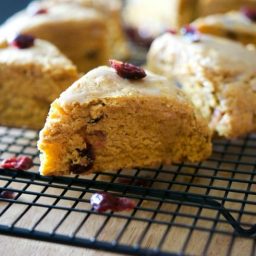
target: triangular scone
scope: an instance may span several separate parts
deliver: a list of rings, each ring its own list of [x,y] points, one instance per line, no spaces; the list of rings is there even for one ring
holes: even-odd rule
[[[0,125],[31,128],[36,129],[41,129],[45,121],[52,101],[58,97],[62,91],[66,89],[71,83],[78,79],[78,75],[77,70],[70,60],[65,57],[57,48],[48,42],[36,38],[33,43],[28,47],[23,49],[13,45],[9,44],[5,41],[0,42]],[[25,43],[26,37],[22,35],[18,37],[21,43]]]
[[[182,35],[175,35],[168,33],[160,37],[154,41],[148,54],[147,61],[147,66],[151,71],[178,81],[184,92],[186,92],[196,107],[208,121],[212,130],[217,132],[218,135],[228,138],[233,138],[245,135],[256,130],[256,75],[255,71],[256,61],[256,51],[247,49],[244,45],[230,40],[209,35],[200,34],[191,28],[188,28],[189,33]]]
[[[122,15],[122,8],[123,0],[66,0],[41,0],[45,4],[54,3],[52,4],[67,3],[72,3],[78,4],[85,7],[94,8],[103,14],[107,27],[108,34],[107,38],[109,41],[110,46],[111,56],[112,57],[123,59],[129,57],[129,49],[126,38],[123,28]]]
[[[40,171],[42,175],[57,175],[74,173],[78,174],[109,170],[117,170],[121,168],[126,168],[152,166],[162,163],[166,164],[188,160],[193,162],[203,160],[211,154],[211,135],[206,123],[195,114],[193,107],[186,98],[183,93],[165,78],[148,72],[146,78],[135,81],[122,78],[112,68],[103,66],[93,70],[76,82],[59,97],[52,105],[44,128],[41,132],[38,146],[41,153],[41,164]]]
[[[30,5],[24,10],[17,13],[7,20],[0,28],[0,36],[7,37],[11,37],[16,34],[27,34],[50,42],[57,46],[68,58],[70,58],[77,67],[80,72],[86,72],[95,67],[106,63],[109,56],[109,48],[107,40],[107,35],[108,37],[104,16],[96,10],[92,8],[81,7],[80,5],[69,3],[58,4],[51,5],[53,4],[46,5],[45,3],[37,2]]]

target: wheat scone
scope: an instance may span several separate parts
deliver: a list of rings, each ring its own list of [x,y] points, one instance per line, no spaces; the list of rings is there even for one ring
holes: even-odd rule
[[[124,10],[124,18],[126,27],[131,28],[138,31],[142,38],[154,38],[167,30],[179,28],[184,25],[190,23],[194,17],[197,0],[163,0],[159,1],[153,0],[128,0],[126,6]]]
[[[245,6],[252,7],[256,7],[256,1],[254,0],[199,0],[197,6],[197,17],[203,16],[207,16],[213,14],[224,13],[235,10],[239,10],[241,7]]]
[[[92,68],[106,63],[109,56],[109,46],[107,40],[107,31],[104,16],[96,10],[79,6],[80,5],[66,3],[55,5],[49,5],[46,10],[43,3],[38,2],[36,5],[33,3],[27,7],[27,9],[16,14],[7,20],[0,29],[0,36],[10,37],[14,34],[28,34],[49,41],[57,46],[67,57],[71,59],[81,72],[86,72]],[[36,13],[42,11],[46,11],[43,13]]]
[[[246,45],[249,44],[256,44],[256,23],[247,17],[241,12],[234,11],[229,13],[212,15],[202,18],[200,18],[191,24],[195,27],[202,33],[214,35],[227,38],[233,40],[238,41]]]
[[[165,34],[154,41],[147,57],[147,67],[154,72],[172,78],[176,79],[183,90],[190,98],[198,110],[207,119],[212,130],[214,130],[221,136],[228,138],[232,138],[244,135],[255,130],[256,126],[256,76],[255,72],[256,58],[256,51],[250,51],[242,44],[226,39],[208,35],[200,35],[200,40],[195,42],[192,41],[189,35],[188,36]]]
[[[41,129],[45,121],[52,101],[58,97],[62,91],[66,89],[71,83],[78,79],[76,67],[63,55],[59,51],[54,45],[42,40],[36,39],[32,47],[25,49],[20,49],[9,45],[4,39],[0,43],[0,124],[6,126],[23,127],[35,129]]]
[[[110,46],[111,56],[120,59],[127,59],[130,55],[129,49],[126,38],[123,28],[122,19],[122,0],[107,0],[109,1],[103,0],[44,0],[44,3],[54,3],[52,4],[61,3],[75,3],[79,5],[96,9],[103,14],[105,18],[105,22],[107,23],[108,37]]]
[[[154,166],[161,163],[179,162],[184,160],[199,161],[209,156],[211,152],[211,135],[206,123],[203,119],[197,116],[192,106],[181,91],[165,78],[147,72],[146,78],[138,81],[132,81],[119,77],[113,68],[103,66],[93,70],[76,82],[68,89],[52,104],[45,126],[41,132],[38,147],[41,153],[41,161],[40,174],[45,175],[57,175],[74,173],[78,174],[109,170],[113,171],[123,168]]]

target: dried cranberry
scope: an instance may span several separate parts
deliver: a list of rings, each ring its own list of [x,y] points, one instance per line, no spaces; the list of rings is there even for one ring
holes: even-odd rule
[[[34,37],[29,35],[20,34],[16,36],[10,43],[11,45],[20,49],[24,49],[32,47],[34,44],[35,39]]]
[[[15,197],[15,193],[11,191],[0,191],[0,198],[9,199],[13,199]]]
[[[243,7],[241,10],[241,13],[246,17],[251,20],[251,21],[256,22],[256,9],[254,8],[247,7]]]
[[[1,168],[9,169],[13,169],[24,170],[24,171],[29,169],[33,166],[33,162],[32,159],[26,156],[22,156],[18,157],[14,157],[7,159],[3,160],[1,164],[0,165]]]
[[[192,42],[199,42],[200,40],[200,34],[198,30],[192,26],[191,25],[188,25],[184,26],[181,30],[181,34],[185,36]]]
[[[92,195],[90,202],[94,210],[101,213],[102,212],[104,212],[108,210],[115,211],[120,211],[131,210],[135,208],[135,202],[132,200],[127,198],[117,197],[114,196],[106,192],[102,192],[100,193],[96,193]]]
[[[134,180],[132,179],[134,178],[118,178],[117,181],[119,183],[130,185],[132,185],[144,187],[149,187],[151,182],[149,182],[151,181],[143,178],[138,178]]]
[[[70,172],[76,174],[81,174],[90,171],[92,168],[94,163],[95,157],[92,146],[91,144],[87,142],[87,148],[82,150],[81,149],[77,149],[77,153],[78,152],[80,157],[84,158],[87,160],[87,164],[85,165],[76,164],[72,164],[70,167]]]
[[[37,15],[46,14],[48,13],[48,10],[45,8],[41,8],[36,10],[35,10],[33,14],[33,15]]]
[[[111,67],[115,69],[120,77],[132,80],[139,80],[145,77],[146,77],[146,72],[140,67],[136,66],[132,64],[127,63],[115,60],[109,60]]]

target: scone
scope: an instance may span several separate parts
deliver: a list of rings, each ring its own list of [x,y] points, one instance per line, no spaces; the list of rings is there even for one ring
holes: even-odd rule
[[[245,6],[250,7],[256,7],[256,0],[199,0],[198,3],[197,10],[198,8],[198,17],[203,16],[207,16],[212,14],[216,14],[223,13],[235,10],[239,10],[240,8]]]
[[[45,175],[88,174],[93,172],[110,170],[114,171],[123,168],[154,166],[163,163],[179,162],[184,160],[199,161],[209,156],[211,152],[211,134],[205,121],[196,115],[193,107],[181,91],[165,78],[152,74],[130,64],[116,62],[120,69],[117,73],[114,68],[103,66],[92,70],[66,90],[52,105],[45,126],[41,132],[38,147],[41,152],[41,161],[40,174]]]
[[[58,97],[62,91],[66,89],[71,83],[78,79],[76,67],[63,55],[59,51],[55,46],[45,41],[34,38],[30,36],[19,35],[14,39],[9,42],[3,40],[0,43],[0,125],[19,127],[23,127],[35,129],[41,129],[45,121],[52,101]]]
[[[143,43],[147,45],[156,37],[161,34],[170,29],[175,29],[179,28],[184,25],[190,23],[195,17],[197,0],[162,0],[158,1],[154,0],[128,0],[124,10],[124,20],[129,34],[132,34],[133,39],[136,38],[135,41]]]
[[[50,5],[46,8],[43,3],[38,2],[37,4],[33,3],[27,7],[27,9],[16,14],[7,20],[0,29],[0,36],[6,37],[12,36],[17,33],[28,34],[49,41],[57,46],[65,55],[71,59],[81,72],[85,72],[99,65],[105,64],[110,54],[107,39],[107,31],[104,16],[95,9],[82,7],[76,4],[65,3],[56,5]]]
[[[127,0],[127,4],[124,11],[124,18],[127,29],[130,36],[136,43],[140,43],[145,45],[149,45],[155,37],[170,29],[178,29],[182,26],[190,23],[197,18],[211,14],[227,12],[233,10],[238,10],[243,6],[247,6],[256,7],[256,0],[162,0],[158,1],[154,0]]]
[[[233,40],[238,41],[246,45],[249,44],[256,44],[256,9],[253,16],[253,12],[246,8],[242,12],[235,11],[223,14],[217,14],[205,17],[206,18],[200,18],[191,24],[195,27],[202,33],[214,35],[227,38]]]
[[[128,45],[126,41],[126,37],[123,29],[122,18],[122,0],[107,0],[109,1],[103,0],[44,0],[44,3],[54,3],[52,4],[61,3],[75,3],[85,7],[94,8],[103,14],[105,18],[105,21],[107,25],[108,35],[107,39],[109,40],[111,55],[111,57],[125,59],[129,57],[129,49]]]
[[[248,50],[246,47],[239,43],[226,39],[208,35],[198,34],[194,29],[187,27],[187,32],[182,35],[175,35],[168,33],[160,37],[154,41],[148,54],[147,61],[147,68],[154,72],[177,80],[179,85],[190,98],[198,110],[207,119],[212,130],[216,131],[219,135],[228,138],[232,138],[244,135],[256,130],[256,75],[255,71],[256,59],[256,52]]]

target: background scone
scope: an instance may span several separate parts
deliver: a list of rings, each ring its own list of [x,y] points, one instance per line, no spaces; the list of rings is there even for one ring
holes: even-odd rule
[[[24,127],[36,129],[42,128],[47,116],[51,102],[59,96],[59,94],[78,78],[76,67],[65,56],[61,54],[57,48],[48,42],[30,37],[20,35],[14,40],[9,43],[6,41],[0,41],[0,124],[3,125],[17,127]]]
[[[160,34],[164,33],[166,30],[179,28],[184,25],[190,23],[196,16],[194,17],[196,6],[198,0],[163,0],[159,1],[153,0],[128,0],[124,10],[124,18],[125,24],[128,30],[133,30],[137,33],[137,37],[141,37],[141,41],[153,39]]]
[[[7,20],[0,29],[0,36],[12,36],[17,33],[28,34],[49,41],[57,46],[65,55],[71,59],[81,72],[85,72],[96,66],[105,64],[110,54],[107,39],[107,31],[104,16],[95,9],[82,7],[76,4],[65,3],[54,5],[49,5],[46,9],[44,4],[38,2],[37,4],[33,3],[27,7],[27,9],[16,14]]]
[[[123,0],[66,0],[43,0],[45,4],[54,3],[52,4],[65,3],[75,3],[85,7],[94,8],[100,12],[105,17],[105,21],[107,25],[108,34],[107,38],[109,41],[110,46],[111,56],[120,59],[124,59],[128,58],[130,54],[128,45],[126,41],[126,37],[123,29],[122,18],[122,6]]]
[[[123,168],[153,166],[163,163],[179,162],[184,160],[199,161],[209,156],[211,152],[211,135],[206,122],[196,115],[193,107],[181,91],[165,78],[147,72],[147,76],[139,80],[130,80],[120,77],[113,68],[103,66],[91,71],[65,91],[52,105],[44,128],[41,132],[38,146],[41,153],[41,164],[40,171],[42,175],[57,175],[74,173],[78,174],[109,170],[116,170]]]
[[[218,36],[227,38],[233,40],[238,41],[244,44],[256,44],[256,9],[251,9],[245,8],[240,11],[236,11],[230,12],[223,14],[216,14],[201,18],[200,18],[191,24],[198,29],[201,33],[210,34]]]
[[[211,15],[212,14],[223,13],[235,10],[239,10],[240,8],[245,6],[250,7],[256,7],[256,0],[199,0],[198,3],[198,17],[203,16]]]
[[[197,108],[208,121],[212,129],[216,131],[219,135],[229,138],[237,137],[256,130],[256,75],[255,71],[256,61],[256,51],[250,51],[242,44],[222,38],[206,35],[194,33],[192,28],[186,28],[190,33],[182,35],[165,34],[154,41],[147,57],[147,65],[149,69],[159,74],[176,79]]]
[[[132,39],[137,39],[134,41],[139,41],[141,38],[141,42],[146,41],[145,45],[157,36],[171,29],[178,29],[183,26],[190,23],[196,19],[196,18],[212,14],[227,12],[233,10],[238,10],[243,6],[247,6],[256,7],[256,0],[162,0],[158,1],[154,0],[127,0],[127,4],[124,13],[125,24],[130,32]]]

